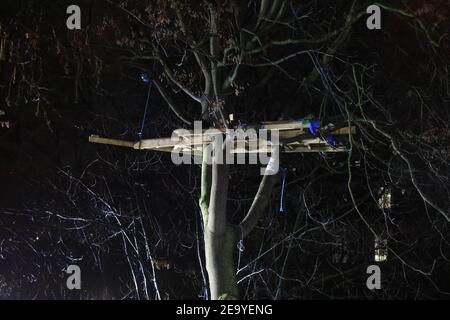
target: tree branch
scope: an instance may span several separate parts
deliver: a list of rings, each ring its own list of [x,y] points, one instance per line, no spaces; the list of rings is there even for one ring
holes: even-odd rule
[[[245,217],[239,225],[242,233],[242,237],[246,237],[254,228],[256,226],[268,204],[274,187],[279,176],[278,174],[274,175],[264,175],[250,209]]]
[[[198,97],[176,79],[171,70],[167,64],[161,56],[157,52],[158,59],[164,70],[164,72],[170,80],[171,81],[180,89],[186,94],[190,97],[197,102],[201,103],[201,99]]]
[[[158,80],[154,79],[153,82],[163,98],[166,102],[170,108],[176,115],[180,120],[189,125],[192,125],[192,122],[188,120],[183,116],[181,112],[174,103],[172,99],[169,94]]]
[[[197,62],[201,69],[205,79],[205,83],[204,94],[209,94],[211,89],[211,75],[204,57],[198,53],[196,48],[198,44],[194,37],[190,36],[191,40],[193,40],[189,42],[189,47],[190,47]],[[175,10],[182,31],[187,38],[189,36],[185,22],[179,6],[174,2]]]
[[[211,73],[213,89],[215,97],[215,101],[217,102],[219,101],[218,80],[219,75],[218,74],[218,70],[217,65],[219,48],[218,33],[218,15],[216,11],[211,4],[209,9],[210,13],[210,41],[211,69]]]

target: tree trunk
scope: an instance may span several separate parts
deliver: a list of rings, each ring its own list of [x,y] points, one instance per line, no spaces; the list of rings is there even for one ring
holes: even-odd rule
[[[236,277],[236,272],[233,254],[237,241],[241,237],[245,237],[256,225],[269,201],[271,193],[277,179],[277,175],[265,175],[262,180],[260,186],[249,211],[239,226],[234,225],[227,223],[227,203],[229,179],[229,166],[225,164],[207,164],[207,158],[208,148],[204,147],[203,154],[201,184],[201,194],[199,202],[203,216],[204,228],[204,236],[206,267],[209,279],[209,283],[211,295],[211,299],[215,300],[220,299],[238,299],[239,295]]]
[[[209,279],[211,299],[215,300],[219,299],[220,300],[226,299],[227,300],[238,299],[238,290],[236,278],[236,272],[234,263],[233,254],[236,242],[236,237],[235,228],[228,226],[224,234],[220,235],[215,234],[209,230],[205,230],[204,238],[205,242],[206,267]]]
[[[233,252],[236,242],[236,228],[227,223],[227,202],[229,179],[229,166],[225,164],[220,164],[213,161],[213,164],[208,164],[206,154],[209,148],[204,148],[202,168],[202,188],[200,200],[200,205],[203,215],[206,268],[208,275],[211,294],[211,299],[215,300],[220,299],[238,299],[238,293],[233,256]]]

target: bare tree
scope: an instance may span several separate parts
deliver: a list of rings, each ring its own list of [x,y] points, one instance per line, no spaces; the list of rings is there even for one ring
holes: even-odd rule
[[[154,87],[172,115],[167,114],[158,132],[167,132],[179,126],[190,126],[195,119],[220,129],[229,127],[229,113],[244,123],[280,119],[299,118],[311,113],[324,122],[338,122],[359,128],[357,138],[349,137],[348,154],[342,158],[323,155],[317,158],[282,158],[286,167],[290,166],[287,203],[298,215],[284,223],[273,217],[265,217],[263,226],[258,225],[266,210],[275,211],[273,195],[279,176],[265,176],[255,183],[255,176],[236,177],[231,165],[202,162],[198,205],[201,210],[206,267],[212,299],[307,297],[363,296],[366,292],[352,284],[361,282],[360,266],[373,261],[374,242],[386,239],[389,258],[399,263],[389,275],[393,282],[400,271],[407,282],[408,269],[421,276],[441,294],[447,294],[432,278],[436,265],[446,266],[448,245],[448,61],[444,53],[448,46],[448,34],[442,32],[446,23],[439,11],[441,1],[393,5],[388,1],[376,2],[383,9],[383,30],[374,35],[365,29],[366,8],[371,1],[351,1],[337,4],[333,1],[201,1],[156,0],[150,2],[105,0],[100,9],[106,14],[89,28],[66,38],[51,36],[64,71],[63,78],[71,81],[74,101],[83,101],[91,90],[104,96],[115,95],[102,78],[111,69],[127,78],[135,71],[150,73]],[[61,170],[62,174],[77,187],[73,194],[87,195],[94,207],[103,213],[123,242],[124,257],[129,265],[137,298],[163,298],[159,291],[151,249],[147,248],[149,224],[157,236],[160,228],[152,221],[141,217],[148,211],[137,205],[140,201],[129,201],[129,212],[136,212],[136,216],[125,214],[115,206],[107,184],[98,187],[105,193],[94,190],[80,178]],[[54,130],[48,114],[56,118],[53,84],[45,83],[42,55],[30,54],[40,52],[38,32],[29,32],[27,40],[16,40],[14,27],[1,34],[0,61],[8,49],[10,83],[1,87],[5,103],[20,105],[30,100],[50,130]],[[92,112],[96,120],[85,120],[89,128],[131,136],[136,128],[130,123],[123,123],[118,111]],[[413,261],[427,252],[412,235],[421,223],[424,238],[435,240],[442,252],[429,252],[422,265]],[[236,267],[236,248],[245,240],[258,250],[257,257],[242,257],[240,248]],[[164,159],[151,159],[144,168],[164,169]],[[116,153],[100,160],[108,168],[115,168]],[[251,193],[250,204],[241,199],[235,204],[230,201],[235,195]],[[384,293],[391,297],[402,297],[393,286]],[[404,32],[400,35],[392,35],[393,26]],[[196,198],[198,194],[188,191],[183,197]],[[407,215],[411,208],[424,212]],[[241,192],[250,183],[256,188]],[[406,64],[418,66],[404,71]],[[133,185],[124,177],[123,185]],[[203,275],[195,280],[204,283]]]

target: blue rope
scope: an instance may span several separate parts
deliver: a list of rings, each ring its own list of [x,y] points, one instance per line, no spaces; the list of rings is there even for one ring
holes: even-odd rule
[[[143,73],[141,76],[140,75],[142,81],[149,84],[148,91],[145,108],[144,110],[144,114],[142,119],[140,132],[138,133],[139,139],[141,139],[143,134],[147,117],[148,110],[150,98],[152,83],[151,79],[148,74]]]
[[[338,89],[337,85],[332,80],[328,70],[321,65],[319,60],[317,57],[314,51],[310,56],[314,65],[316,69],[319,73],[321,77],[323,83],[326,89],[331,93],[332,97],[340,110],[339,110],[342,114],[344,111],[342,104],[342,100],[345,100],[338,95],[337,95],[333,88],[334,87]],[[327,144],[329,145],[334,149],[338,148],[340,145],[339,141],[333,136],[330,134],[322,138],[327,142]],[[310,127],[310,131],[313,132],[311,129]]]
[[[316,51],[311,54],[313,55],[309,54],[316,69],[319,73],[321,77],[323,83],[326,89],[330,92],[331,92],[332,97],[336,103],[342,114],[344,111],[343,112],[342,102],[343,98],[342,98],[338,95],[336,93],[333,88],[333,85],[336,89],[338,87],[337,86],[333,80],[332,80],[328,70],[323,67],[322,66],[317,56]]]
[[[282,175],[282,185],[280,199],[280,206],[279,210],[280,214],[284,214],[285,213],[284,206],[284,200],[285,186],[287,171],[287,169],[285,168],[281,170],[283,171]]]
[[[292,13],[295,17],[296,18],[297,18],[298,20],[299,16],[298,14],[300,10],[297,6],[296,8],[291,0],[290,3],[290,8]]]

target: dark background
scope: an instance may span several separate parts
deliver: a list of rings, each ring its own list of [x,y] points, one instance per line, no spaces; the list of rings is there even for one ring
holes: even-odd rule
[[[0,62],[0,110],[7,112],[0,120],[11,122],[11,128],[0,128],[0,299],[154,299],[155,295],[151,281],[152,260],[161,262],[156,278],[162,299],[195,299],[204,297],[203,259],[200,215],[198,205],[200,168],[195,165],[173,166],[169,155],[88,144],[90,134],[133,140],[138,136],[148,87],[138,79],[143,70],[158,78],[161,72],[152,62],[133,62],[129,51],[134,33],[151,34],[107,1],[76,1],[82,9],[82,31],[67,31],[65,9],[72,1],[30,1],[2,1],[0,9],[0,36],[6,37],[9,50]],[[383,275],[383,289],[372,293],[365,287],[366,267],[373,263],[373,238],[356,212],[347,188],[348,174],[347,155],[288,155],[281,160],[288,171],[284,215],[279,214],[280,186],[275,190],[270,207],[260,227],[246,239],[240,266],[259,259],[243,270],[238,279],[254,271],[259,273],[239,285],[243,298],[322,299],[348,298],[373,299],[447,299],[450,290],[448,224],[436,210],[424,202],[411,180],[407,166],[385,141],[368,129],[358,136],[359,147],[350,160],[353,171],[352,185],[360,210],[374,228],[384,229],[395,254],[389,253],[388,261],[381,264]],[[367,113],[398,139],[399,146],[411,157],[422,190],[448,214],[449,210],[448,175],[449,170],[448,1],[431,1],[427,7],[419,1],[406,1],[439,42],[440,48],[432,48],[426,35],[417,28],[417,23],[392,13],[383,14],[382,31],[367,31],[364,19],[354,25],[350,38],[338,52],[339,56],[367,69],[363,82],[381,107],[367,108]],[[298,119],[308,114],[319,116],[319,109],[325,105],[327,119],[346,120],[331,99],[321,100],[325,90],[319,80],[306,90],[279,72],[271,81],[259,87],[250,85],[232,104],[238,116],[249,123],[280,118]],[[259,183],[259,166],[234,166],[229,208],[231,221],[243,216],[250,205]],[[166,137],[175,129],[187,126],[176,118],[154,89],[143,137]],[[315,21],[340,22],[350,3],[345,1],[311,1],[310,7],[317,15]],[[79,292],[65,289],[65,269],[70,263],[82,268],[83,289]],[[387,184],[391,186],[394,206],[388,213],[378,209],[375,192]],[[284,67],[301,79],[313,66],[298,57]],[[202,112],[178,92],[174,97],[191,120],[200,118]],[[251,83],[269,71],[247,69],[241,83]],[[329,68],[335,79],[352,73],[346,65],[337,63]],[[170,55],[171,62],[179,61],[179,55]]]

